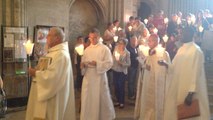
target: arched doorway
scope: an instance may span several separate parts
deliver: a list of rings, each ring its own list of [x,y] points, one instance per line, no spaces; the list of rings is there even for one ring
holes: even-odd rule
[[[86,36],[91,29],[95,27],[97,28],[101,28],[102,23],[106,22],[105,21],[105,16],[103,8],[100,3],[95,0],[75,0],[75,1],[71,3],[70,7],[69,16],[69,35],[70,40],[75,40],[77,36],[81,35]],[[72,43],[73,45],[73,42]]]
[[[140,16],[143,21],[145,19],[148,18],[148,16],[152,13],[152,9],[151,8],[147,3],[143,2],[142,3],[141,1],[140,6],[138,10],[138,16]]]

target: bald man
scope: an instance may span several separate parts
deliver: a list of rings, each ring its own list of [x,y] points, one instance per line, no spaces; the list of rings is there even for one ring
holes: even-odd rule
[[[140,120],[163,120],[164,104],[164,98],[166,90],[166,85],[168,82],[166,81],[167,75],[167,67],[158,65],[158,61],[163,60],[167,61],[169,64],[170,60],[169,54],[166,51],[162,53],[162,56],[159,56],[158,52],[156,49],[159,43],[159,39],[158,35],[152,33],[148,40],[148,45],[150,49],[149,52],[149,56],[146,57],[143,63],[140,62],[141,66],[144,66],[144,71],[140,76],[138,80],[138,84],[142,84],[137,86],[142,86],[142,88],[137,88],[137,96],[135,110],[135,116],[134,114],[135,119]]]
[[[72,69],[68,45],[64,38],[65,36],[63,30],[57,27],[52,27],[47,37],[48,53],[45,57],[51,59],[51,63],[48,65],[47,69],[44,70],[29,68],[29,76],[33,77],[31,87],[28,103],[26,115],[26,120],[75,120],[75,108],[74,91],[73,80]]]

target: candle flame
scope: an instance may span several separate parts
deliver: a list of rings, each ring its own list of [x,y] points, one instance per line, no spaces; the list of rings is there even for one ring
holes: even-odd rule
[[[80,55],[83,55],[84,51],[84,45],[82,44],[80,45],[75,47],[76,52]]]
[[[114,36],[113,38],[115,43],[116,42],[118,41],[118,36]]]
[[[147,57],[149,54],[149,49],[151,49],[147,46],[143,45],[139,45],[139,49],[143,54],[143,55]]]
[[[130,26],[128,27],[129,31],[132,31],[132,28],[134,27]]]
[[[148,19],[144,19],[144,23],[147,24],[148,23]]]
[[[27,54],[30,55],[31,55],[33,50],[34,45],[35,44],[30,41],[32,40],[26,40],[28,41],[24,43],[25,49]]]
[[[153,31],[155,35],[156,34],[158,33],[158,29],[156,28],[155,27]]]
[[[198,30],[199,28],[199,32],[203,32],[204,28],[201,26],[199,26]]]
[[[168,37],[169,36],[165,35],[163,37],[164,42],[166,43],[168,41]]]
[[[121,26],[120,28],[119,26],[118,31],[122,30]]]
[[[114,55],[117,61],[120,59],[120,55],[118,51],[115,51]]]
[[[168,18],[164,18],[164,23],[167,24],[169,20]]]

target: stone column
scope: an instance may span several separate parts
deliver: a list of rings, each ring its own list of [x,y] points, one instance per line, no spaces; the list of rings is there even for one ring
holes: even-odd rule
[[[0,0],[0,24],[2,24],[2,20],[3,18],[2,13],[2,9],[3,5],[2,4],[2,0]]]
[[[165,15],[167,15],[168,17],[169,12],[168,7],[169,9],[169,0],[159,0],[160,8],[164,11]]]
[[[14,0],[14,9],[13,7],[14,12],[14,16],[13,25],[16,26],[21,26],[21,1],[23,0]]]
[[[113,19],[113,11],[114,13],[113,6],[114,0],[109,0],[109,5],[108,3],[109,10],[108,8],[109,12],[108,10],[109,14],[109,19],[107,20],[112,21]]]
[[[109,4],[108,2],[109,8],[109,12],[108,10],[109,14],[109,20],[108,18],[109,22],[112,22],[117,19],[118,20],[121,22],[121,26],[123,23],[123,15],[124,11],[123,13],[124,8],[123,10],[124,6],[124,1],[122,0],[109,0]]]
[[[2,25],[3,20],[2,22],[3,18],[3,14],[2,16],[3,8],[2,10],[3,7],[2,0],[0,0],[0,25]],[[2,39],[1,35],[2,31],[1,33],[1,27],[0,29],[0,56],[2,56],[2,51],[1,52],[2,48],[1,45],[2,47]],[[2,73],[2,64],[0,64],[0,73]],[[2,62],[2,57],[0,59]]]
[[[3,22],[6,22],[2,24],[9,26],[10,26],[12,22],[11,8],[11,0],[4,0],[4,4],[6,5],[2,5],[6,7],[2,8],[6,10],[2,11],[6,13],[4,15],[6,16],[3,16],[3,20],[4,18]]]
[[[27,23],[26,19],[27,15],[26,17],[27,13],[26,15],[26,0],[21,0],[21,6],[20,10],[21,18],[21,26],[25,26],[27,25],[26,21]]]
[[[124,19],[123,17],[124,22],[127,22],[129,18],[129,17],[133,15],[133,1],[131,0],[123,0],[124,4],[124,10],[123,8],[124,14]]]

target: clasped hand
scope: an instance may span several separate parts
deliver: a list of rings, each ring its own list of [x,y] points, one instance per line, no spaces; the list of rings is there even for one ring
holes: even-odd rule
[[[35,77],[36,69],[30,68],[28,70],[29,75],[33,77]]]
[[[84,68],[90,66],[96,66],[97,64],[97,62],[95,61],[92,61],[88,62],[82,62],[81,64],[81,68]]]
[[[189,106],[193,103],[192,102],[193,94],[195,93],[189,92],[185,99],[184,103]]]

